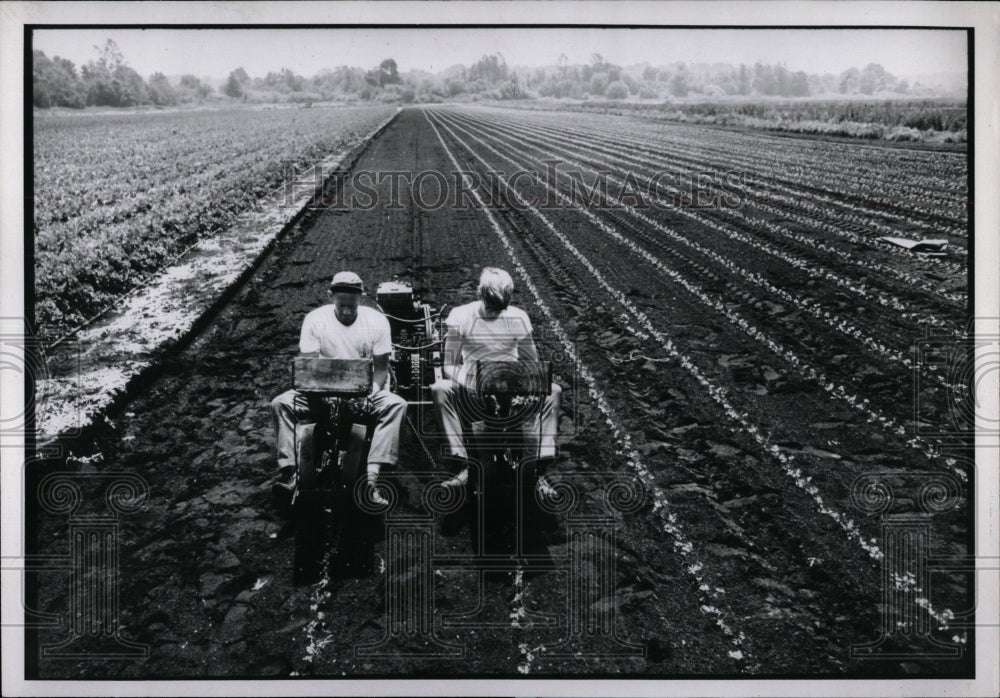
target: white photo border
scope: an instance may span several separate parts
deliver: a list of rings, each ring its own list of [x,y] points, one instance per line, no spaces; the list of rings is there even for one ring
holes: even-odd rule
[[[1000,64],[1000,28],[994,3],[960,2],[709,1],[705,2],[523,2],[505,2],[0,2],[0,151],[4,165],[0,170],[0,317],[24,317],[23,273],[24,213],[23,201],[24,25],[215,25],[430,24],[502,25],[507,24],[701,26],[954,27],[974,29],[975,257],[975,315],[982,320],[977,333],[1000,335],[998,277],[1000,266],[1000,135],[994,118],[999,111],[997,69]],[[9,624],[22,616],[20,576],[9,563],[21,557],[22,497],[19,480],[24,447],[17,436],[3,436],[2,446],[2,584],[3,695],[451,695],[715,695],[905,696],[928,695],[987,696],[998,694],[998,571],[982,570],[978,576],[978,617],[995,620],[993,625],[977,628],[975,680],[759,680],[537,679],[509,680],[328,680],[94,681],[24,681],[23,629]],[[1000,533],[997,437],[977,437],[977,556],[997,558]],[[20,407],[24,383],[10,372],[0,372],[0,393],[5,415]],[[984,412],[996,418],[1000,391],[994,371],[980,395]]]

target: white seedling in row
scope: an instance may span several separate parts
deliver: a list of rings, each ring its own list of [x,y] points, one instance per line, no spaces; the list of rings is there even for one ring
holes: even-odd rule
[[[792,196],[784,196],[764,189],[749,187],[748,180],[763,186],[769,183],[773,174],[752,162],[747,164],[741,185],[745,192],[751,194],[750,204],[755,208],[820,229],[855,244],[868,244],[894,254],[911,254],[898,247],[879,240],[875,236],[865,237],[828,222],[828,218],[839,218],[853,224],[866,227],[884,235],[899,235],[899,229],[878,224],[870,217],[855,213],[845,214],[815,205],[809,201],[821,195],[784,189],[791,192]],[[682,174],[707,172],[712,163],[699,160],[687,164],[672,151],[663,156],[657,156],[646,144],[617,147],[604,143],[597,145],[591,141],[585,155],[589,160],[597,160],[622,171],[626,171],[621,163],[629,159],[656,172],[666,171]],[[549,145],[557,141],[578,147],[582,139],[566,134],[565,130],[545,129],[539,129],[544,132]],[[778,208],[767,204],[767,200],[777,200],[794,209],[801,208],[811,212],[814,218],[810,219],[791,210]],[[945,267],[956,274],[962,271],[961,265],[931,257],[923,261]],[[893,276],[898,272],[892,268],[882,265],[878,268],[867,260],[859,260],[861,266]],[[960,295],[943,293],[939,288],[928,286],[923,289],[951,300],[963,300]],[[730,160],[719,163],[716,174],[721,176],[734,170],[734,163]],[[594,152],[604,150],[615,156],[615,160],[599,160]],[[748,172],[763,171],[767,176],[761,180],[749,177]],[[523,133],[529,130],[522,126],[515,129],[505,128],[502,132]],[[738,218],[744,218],[735,210],[725,207],[723,211]],[[849,251],[837,252],[847,261],[853,261]],[[949,232],[936,227],[931,231],[938,235]],[[792,238],[809,245],[803,236]],[[962,227],[957,234],[964,236],[966,231]],[[753,223],[755,219],[750,218],[743,221]],[[660,169],[652,170],[654,165]]]
[[[816,301],[791,293],[775,286],[759,274],[747,270],[733,262],[731,258],[718,253],[698,243],[638,211],[635,207],[622,204],[623,208],[632,216],[670,238],[695,250],[785,302],[803,310],[838,332],[859,342],[872,351],[911,370],[915,367],[913,361],[901,352],[891,348],[856,327],[849,321],[825,309]],[[519,155],[520,163],[509,157],[509,161],[518,166],[544,167],[543,163]],[[727,232],[724,227],[710,220],[703,220],[704,225],[723,234]],[[951,387],[941,374],[932,373],[933,380],[947,387]],[[602,223],[598,223],[605,231],[610,230]],[[518,141],[516,137],[507,137],[507,140]],[[563,196],[561,200],[571,202],[568,197]],[[549,191],[558,191],[549,186]],[[524,150],[514,150],[518,154]]]
[[[531,205],[500,175],[498,179],[523,208],[532,212],[588,270],[603,288],[613,297],[652,335],[661,343],[663,349],[691,374],[723,409],[729,418],[771,455],[781,463],[786,473],[797,485],[811,496],[819,511],[831,518],[875,560],[880,560],[885,556],[874,541],[866,541],[854,521],[827,506],[810,478],[802,476],[801,470],[791,468],[792,457],[782,452],[767,433],[753,425],[746,413],[740,411],[732,405],[725,390],[708,379],[687,356],[681,353],[668,336],[656,328],[644,313],[632,304],[624,293],[609,284],[602,274],[538,209]],[[488,169],[490,165],[450,128],[442,123],[453,139]],[[922,599],[929,613],[939,621],[943,616],[934,611],[928,600]],[[738,318],[735,323],[748,331],[760,332]],[[480,144],[500,157],[504,156],[472,136]],[[676,272],[666,269],[661,270],[674,277]],[[631,241],[620,239],[627,244]],[[705,296],[702,300],[711,301]]]
[[[595,376],[579,357],[573,344],[543,297],[515,251],[507,235],[476,190],[472,190],[473,195],[508,255],[515,270],[523,281],[535,303],[545,316],[555,336],[560,342],[571,361],[575,362],[577,373],[586,385],[589,394],[602,415],[618,445],[618,452],[639,476],[653,500],[653,509],[660,517],[664,531],[673,539],[673,548],[685,560],[685,568],[692,576],[698,589],[707,582],[701,572],[703,565],[694,555],[694,545],[682,530],[665,494],[655,484],[655,478],[633,445],[631,436],[613,411]],[[740,651],[742,659],[747,659],[742,647],[745,636],[743,632],[735,630],[723,620],[723,613],[716,606],[709,606],[707,611],[703,603],[702,612],[713,617],[716,626],[727,636],[735,651]],[[426,109],[424,113],[446,153],[458,172],[461,168]],[[708,592],[711,597],[724,596],[724,591]]]
[[[579,125],[567,128],[560,122],[558,131],[579,140],[584,135],[590,143],[596,140],[604,145],[617,143],[643,154],[663,152],[690,169],[702,170],[709,166],[729,170],[740,167],[767,175],[759,184],[764,188],[785,191],[797,199],[816,197],[815,188],[831,192],[835,196],[823,198],[831,205],[842,206],[849,200],[889,204],[889,208],[872,209],[863,205],[847,206],[870,216],[880,215],[938,234],[966,236],[966,194],[961,183],[964,178],[961,167],[948,168],[938,176],[921,177],[914,183],[904,182],[907,172],[924,170],[936,161],[925,158],[909,166],[900,162],[895,168],[884,152],[874,161],[852,167],[851,161],[860,149],[851,146],[849,154],[843,149],[815,148],[805,157],[800,154],[801,146],[794,151],[775,152],[774,143],[762,144],[759,135],[732,144],[712,146],[712,142],[720,139],[719,131],[711,132],[711,140],[704,140],[705,134],[697,132],[695,138],[680,136],[665,139],[661,132],[649,139],[644,132],[640,141],[622,139],[620,130],[609,130],[608,124],[583,130]],[[911,216],[913,212],[952,221],[950,228]],[[904,201],[907,213],[896,213],[891,209]],[[894,176],[888,179],[883,174],[888,168]],[[922,206],[926,201],[934,201],[934,207]],[[794,178],[789,180],[789,172],[795,172]],[[677,129],[667,131],[673,136]]]

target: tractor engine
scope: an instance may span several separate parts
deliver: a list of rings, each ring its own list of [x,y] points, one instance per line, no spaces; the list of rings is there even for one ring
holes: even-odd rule
[[[440,346],[433,322],[430,306],[415,299],[412,286],[404,282],[387,281],[379,284],[376,293],[376,301],[389,321],[393,347],[391,362],[396,381],[397,392],[411,402],[422,402],[428,399],[427,392],[430,384],[439,377],[440,365]]]

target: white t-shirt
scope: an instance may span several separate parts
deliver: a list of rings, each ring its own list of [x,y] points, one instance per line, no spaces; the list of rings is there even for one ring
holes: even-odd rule
[[[517,343],[531,337],[532,327],[528,315],[518,308],[508,306],[495,317],[485,317],[482,300],[453,308],[446,321],[450,337],[461,344],[460,354],[461,364],[456,381],[470,389],[475,386],[474,366],[476,361],[518,361]]]
[[[299,348],[302,353],[320,352],[321,357],[343,359],[369,359],[382,354],[389,354],[392,348],[389,322],[383,314],[372,308],[359,305],[357,317],[352,325],[346,326],[336,318],[334,304],[329,304],[320,307],[307,314],[302,325]]]

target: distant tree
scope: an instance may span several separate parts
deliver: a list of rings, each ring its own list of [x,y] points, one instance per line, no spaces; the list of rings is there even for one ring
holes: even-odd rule
[[[278,92],[284,94],[292,92],[300,92],[304,90],[306,86],[306,80],[289,69],[283,67],[280,72],[268,72],[265,77],[252,80],[249,86],[257,90],[272,92]],[[244,91],[247,89],[247,85],[243,85]]]
[[[398,84],[402,82],[398,74],[398,66],[394,59],[388,58],[380,63],[378,67],[371,69],[365,76],[366,82],[373,86],[384,87],[388,85]]]
[[[213,89],[210,85],[204,83],[194,75],[187,74],[182,76],[180,80],[179,99],[182,101],[189,101],[202,100],[212,93]]]
[[[629,94],[629,90],[625,83],[619,80],[617,80],[608,84],[604,91],[605,96],[610,99],[623,99],[627,98]]]
[[[750,75],[745,64],[741,64],[739,70],[737,81],[737,94],[744,95],[748,95],[752,90]]]
[[[841,74],[838,81],[838,89],[841,94],[855,94],[859,91],[861,79],[860,71],[856,68],[851,68]]]
[[[608,81],[605,75],[601,73],[594,73],[590,79],[589,84],[589,91],[591,94],[596,96],[603,95],[607,86]]]
[[[114,40],[108,39],[102,47],[93,47],[99,52],[100,56],[98,62],[100,66],[113,73],[119,68],[126,65],[123,54]]]
[[[176,91],[162,72],[157,72],[150,76],[148,83],[149,88],[150,98],[155,105],[174,105],[178,103],[179,99]]]
[[[772,68],[773,81],[772,90],[769,94],[783,96],[787,96],[789,88],[789,75],[786,67],[782,63]]]
[[[500,95],[501,99],[509,100],[518,99],[525,99],[527,95],[518,76],[515,73],[512,78],[502,85],[500,91]]]
[[[868,95],[881,91],[885,91],[890,85],[890,76],[880,64],[870,63],[861,72],[859,80],[858,90],[862,93]]]
[[[565,53],[560,53],[558,60],[559,78],[564,80],[567,78],[568,68],[568,58]]]
[[[118,106],[119,96],[116,89],[112,86],[115,71],[123,61],[122,55],[115,42],[109,39],[103,47],[94,47],[99,54],[99,58],[91,61],[82,67],[82,76],[88,92],[87,100],[89,104],[109,105]]]
[[[149,103],[150,99],[148,87],[145,81],[132,67],[125,66],[116,71],[116,83],[121,85],[121,91],[122,97],[120,106],[135,106]]]
[[[401,82],[401,80],[398,74],[398,67],[396,61],[391,58],[387,58],[380,63],[379,68],[382,75],[381,85],[392,84],[397,84]]]
[[[148,87],[140,75],[126,64],[121,51],[113,40],[108,39],[102,47],[94,47],[99,53],[99,57],[85,65],[82,70],[82,79],[87,91],[88,104],[103,106],[132,106],[148,103],[150,99]]]
[[[33,50],[33,76],[32,80],[33,98],[33,106],[43,108],[48,108],[55,105],[53,94],[58,80],[53,63],[42,51]]]
[[[670,78],[669,88],[672,95],[679,97],[684,97],[689,93],[690,87],[687,74],[683,65],[679,70]]]
[[[345,66],[340,66],[335,71],[325,70],[314,76],[312,80],[313,88],[319,91],[325,98],[342,99],[352,96],[357,96],[366,84],[365,73],[362,69]]]
[[[809,96],[810,90],[808,76],[804,71],[797,71],[790,76],[787,92],[788,96]]]
[[[752,83],[752,90],[759,94],[773,94],[773,73],[770,67],[759,62],[754,64]]]
[[[529,74],[525,82],[528,88],[537,88],[549,79],[548,72],[543,68],[537,68],[530,72]]]
[[[57,56],[50,60],[42,51],[33,50],[33,68],[32,85],[34,106],[44,108],[55,106],[78,108],[86,106],[87,96],[85,87],[81,81],[72,62]]]
[[[223,89],[224,94],[234,99],[238,99],[245,96],[245,93],[243,83],[238,76],[237,71],[232,71],[229,75],[226,83]],[[238,69],[242,71],[242,68]]]
[[[496,86],[510,78],[510,72],[505,60],[501,54],[484,55],[468,69],[468,77],[469,81],[480,81],[487,87]]]
[[[283,82],[290,91],[300,91],[304,90],[306,83],[305,79],[289,69],[283,69],[281,74]]]
[[[454,97],[466,91],[466,86],[464,81],[459,78],[450,78],[445,81],[445,86],[446,92],[449,97]]]

